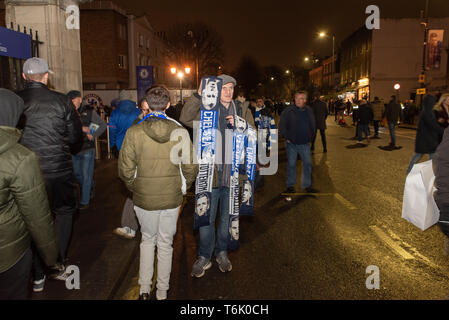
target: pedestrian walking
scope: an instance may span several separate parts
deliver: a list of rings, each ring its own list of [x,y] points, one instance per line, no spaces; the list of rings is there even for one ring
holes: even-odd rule
[[[81,119],[83,135],[83,140],[76,145],[72,145],[72,158],[74,174],[81,188],[80,198],[78,208],[83,211],[89,207],[90,200],[93,196],[95,157],[95,150],[96,152],[95,140],[103,134],[107,127],[106,123],[104,121],[91,106],[82,103],[81,92],[73,90],[66,95],[68,95],[79,114]]]
[[[362,99],[359,103],[358,107],[357,118],[358,130],[357,134],[358,138],[357,139],[359,144],[361,144],[363,140],[363,135],[364,133],[367,140],[369,144],[370,141],[369,138],[370,134],[369,129],[369,125],[373,118],[373,111],[371,107],[367,102],[366,100]]]
[[[303,91],[295,93],[295,105],[290,106],[282,113],[279,125],[280,135],[286,139],[287,159],[288,157],[286,186],[287,186],[285,193],[295,193],[296,177],[296,170],[297,156],[299,155],[302,161],[301,186],[306,192],[311,193],[318,192],[310,186],[312,186],[312,165],[310,143],[313,141],[316,130],[315,125],[315,118],[312,109],[306,105],[307,97],[307,93]]]
[[[386,107],[385,112],[385,116],[388,122],[389,131],[390,133],[390,137],[391,141],[389,145],[385,147],[380,147],[384,150],[390,151],[399,149],[401,148],[396,146],[396,138],[395,129],[397,125],[401,111],[401,107],[399,103],[397,103],[395,94],[394,96],[393,94],[389,103]]]
[[[407,171],[408,175],[413,167],[421,158],[425,154],[427,154],[431,160],[440,142],[442,136],[444,132],[444,128],[438,122],[433,111],[433,108],[436,103],[436,98],[431,95],[426,95],[424,99],[424,107],[419,118],[415,144],[415,153],[410,161]]]
[[[195,180],[198,172],[198,165],[193,163],[193,148],[190,139],[182,139],[182,150],[189,150],[190,154],[188,163],[176,164],[171,159],[171,150],[180,142],[171,140],[171,135],[174,130],[183,131],[188,138],[188,132],[180,124],[166,116],[164,111],[170,106],[170,96],[168,90],[161,86],[154,86],[148,92],[145,98],[151,111],[138,125],[133,126],[127,131],[119,159],[119,176],[133,194],[133,201],[141,229],[142,234],[139,277],[140,293],[139,299],[145,300],[149,299],[153,275],[155,250],[157,246],[157,289],[156,296],[157,300],[166,300],[171,270],[173,249],[172,244],[176,229],[179,212],[183,199],[183,185],[181,181],[185,178],[185,188],[189,188]]]
[[[230,272],[233,268],[228,256],[229,216],[230,183],[231,165],[227,164],[220,165],[216,164],[214,167],[212,195],[207,205],[210,206],[210,224],[199,228],[200,238],[198,252],[198,257],[193,266],[191,275],[198,278],[204,276],[206,270],[210,269],[212,265],[211,261],[212,255],[215,252],[216,261],[221,272]],[[226,159],[226,154],[232,153],[232,144],[226,145],[225,140],[225,129],[228,127],[234,127],[234,116],[238,116],[246,120],[248,124],[254,128],[254,120],[249,107],[243,105],[238,101],[232,99],[235,86],[238,84],[234,78],[225,74],[218,76],[222,81],[222,89],[220,97],[220,102],[218,106],[218,127],[221,133],[222,159]],[[193,121],[200,121],[201,94],[202,90],[200,86],[198,93],[194,93],[187,101],[182,111],[180,119],[182,123],[189,127],[193,128]],[[217,215],[217,210],[220,203],[220,214],[217,232],[215,230],[215,222]]]
[[[47,266],[52,266],[57,262],[58,248],[54,223],[49,206],[44,182],[36,154],[18,143],[21,133],[16,127],[24,108],[24,103],[22,99],[11,91],[4,89],[0,89],[0,188],[1,192],[0,201],[0,300],[22,300],[27,298],[28,288],[32,266],[31,240],[33,241],[40,256]]]
[[[48,89],[49,71],[47,62],[40,58],[30,58],[23,64],[23,76],[26,82],[24,90],[18,93],[25,103],[23,129],[23,135],[20,141],[23,145],[35,152],[39,159],[40,168],[44,177],[50,207],[55,215],[55,221],[59,243],[59,257],[55,272],[49,275],[55,279],[65,281],[68,275],[65,270],[68,249],[72,231],[73,216],[76,211],[76,193],[70,144],[74,144],[82,140],[82,127],[80,119],[69,97],[65,95]],[[34,252],[33,262],[34,284],[33,290],[42,292],[45,282],[45,276],[44,265],[35,249]]]
[[[373,111],[373,117],[374,135],[371,139],[380,139],[379,134],[379,126],[381,119],[382,121],[382,116],[384,112],[384,103],[376,96],[371,104],[371,107]]]
[[[434,194],[435,201],[439,209],[440,214],[438,224],[441,230],[445,235],[445,243],[444,247],[447,254],[449,255],[449,129],[445,128],[442,141],[438,147],[432,160],[435,177],[435,186],[437,190]]]
[[[327,128],[326,121],[328,114],[326,103],[320,100],[319,94],[314,94],[313,101],[310,107],[311,107],[314,113],[316,124],[315,122],[316,127],[316,131],[314,135],[314,138],[312,142],[311,151],[314,151],[315,147],[315,142],[318,130],[320,131],[320,133],[323,149],[324,154],[327,152],[327,148],[325,131]]]

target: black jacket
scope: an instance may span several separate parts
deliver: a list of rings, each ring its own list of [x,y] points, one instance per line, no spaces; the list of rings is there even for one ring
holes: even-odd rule
[[[294,144],[303,144],[298,141],[305,139],[309,142],[312,142],[314,139],[316,131],[316,127],[315,118],[313,111],[309,106],[305,106],[306,111],[308,116],[309,124],[309,132],[307,137],[298,137],[298,133],[297,126],[298,126],[296,114],[298,107],[294,105],[285,109],[281,116],[279,124],[279,131],[281,136],[286,139],[291,141]]]
[[[25,105],[24,118],[22,123],[23,129],[23,135],[20,142],[38,155],[41,170],[45,176],[61,176],[73,172],[70,149],[69,145],[76,143],[82,138],[82,131],[80,119],[69,97],[63,94],[48,89],[46,85],[38,82],[27,82],[25,89],[17,94],[24,100]]]
[[[427,95],[424,100],[424,107],[420,115],[418,125],[415,144],[415,153],[427,154],[434,153],[440,143],[440,139],[443,134],[444,130],[442,126],[438,122],[433,111],[433,107],[436,103],[435,97]]]
[[[439,225],[444,234],[449,237],[449,129],[446,129],[444,133],[443,139],[441,143],[438,147],[435,155],[433,159],[433,168],[435,175],[435,186],[437,190],[434,194],[435,201],[440,211]]]
[[[385,117],[386,117],[388,122],[394,122],[395,124],[398,122],[401,110],[401,105],[394,101],[390,101],[388,105],[386,107],[385,113]]]
[[[321,130],[326,129],[326,119],[328,115],[328,113],[326,103],[318,99],[312,103],[311,107],[313,110],[316,122],[316,129]]]
[[[373,111],[370,105],[368,104],[360,104],[359,107],[357,114],[357,118],[356,119],[360,124],[365,125],[369,124],[372,120],[373,118]]]

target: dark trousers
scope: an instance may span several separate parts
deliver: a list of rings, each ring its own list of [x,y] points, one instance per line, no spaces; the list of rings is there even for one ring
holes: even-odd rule
[[[22,300],[27,299],[28,291],[28,285],[30,277],[30,273],[32,264],[32,253],[29,247],[22,258],[13,266],[9,269],[4,272],[0,273],[0,300]]]
[[[315,141],[319,130],[323,147],[323,151],[326,150],[327,150],[327,145],[326,140],[325,129],[317,129],[315,133],[315,135],[312,144],[311,150],[314,150],[315,146]]]
[[[75,179],[72,173],[71,174],[58,177],[45,177],[46,187],[50,207],[55,216],[55,224],[57,235],[59,242],[59,262],[63,263],[67,256],[67,252],[72,232],[72,226],[73,216],[76,211],[76,196]],[[33,265],[34,279],[37,280],[42,279],[44,275],[44,264],[36,250],[33,250]]]
[[[378,137],[379,133],[379,126],[380,120],[375,120],[373,121],[374,129],[375,133],[374,134],[375,137]]]

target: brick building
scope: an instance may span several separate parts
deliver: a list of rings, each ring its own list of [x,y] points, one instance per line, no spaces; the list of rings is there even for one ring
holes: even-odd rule
[[[128,18],[126,12],[111,1],[95,1],[80,5],[80,31],[82,60],[83,80],[83,87],[85,90],[106,89],[125,89],[129,87],[129,63],[128,40],[129,36],[128,27]]]

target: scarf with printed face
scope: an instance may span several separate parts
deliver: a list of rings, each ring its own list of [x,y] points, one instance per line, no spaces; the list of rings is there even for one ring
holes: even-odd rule
[[[239,246],[239,215],[254,215],[253,207],[254,191],[254,184],[256,157],[256,131],[248,125],[246,121],[236,115],[233,137],[233,148],[231,170],[229,209],[229,233],[228,250],[237,250]],[[246,174],[248,179],[244,182],[241,203],[239,201],[239,173]]]
[[[222,84],[222,80],[215,77],[203,77],[202,82],[200,121],[198,136],[197,158],[199,166],[199,172],[196,180],[195,193],[195,201],[194,229],[204,226],[210,225],[210,215],[212,192],[214,168],[216,153],[216,135],[218,119],[217,107],[220,99]]]

